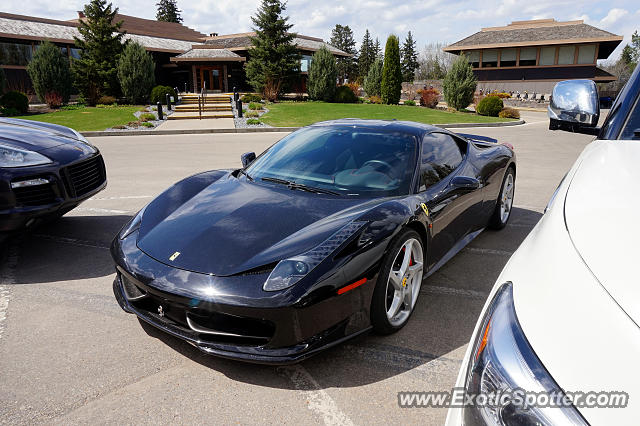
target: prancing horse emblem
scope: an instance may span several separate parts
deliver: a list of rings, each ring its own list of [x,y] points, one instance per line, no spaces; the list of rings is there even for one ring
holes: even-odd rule
[[[164,311],[162,305],[159,305],[157,310],[160,317],[164,317]]]
[[[169,258],[170,261],[174,261],[181,253],[178,251],[176,251],[176,252],[172,254]]]

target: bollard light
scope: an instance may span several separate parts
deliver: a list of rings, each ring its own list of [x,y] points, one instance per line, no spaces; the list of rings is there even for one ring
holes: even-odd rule
[[[238,118],[242,118],[243,117],[242,102],[239,98],[236,103],[236,107],[238,116]]]
[[[163,120],[163,111],[161,102],[157,102],[157,106],[158,120]]]
[[[166,99],[166,103],[168,111],[171,110],[171,97],[169,93],[168,93],[165,95]]]

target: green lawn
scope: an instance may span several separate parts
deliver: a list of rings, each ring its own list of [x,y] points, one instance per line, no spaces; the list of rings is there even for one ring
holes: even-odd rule
[[[269,112],[262,116],[261,120],[270,125],[278,127],[290,127],[305,126],[320,121],[344,118],[379,119],[392,119],[412,121],[431,124],[468,123],[478,123],[511,121],[513,120],[494,117],[480,116],[470,112],[450,112],[414,106],[366,104],[340,104],[317,102],[282,102],[268,105]]]
[[[79,131],[98,131],[118,125],[126,124],[131,121],[137,121],[133,113],[139,110],[141,106],[119,106],[117,107],[105,108],[87,107],[71,110],[62,110],[53,112],[13,117],[15,118],[39,121],[57,124],[69,127]]]

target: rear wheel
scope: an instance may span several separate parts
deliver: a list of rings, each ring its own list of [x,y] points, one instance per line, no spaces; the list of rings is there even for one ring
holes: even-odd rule
[[[374,330],[381,334],[390,334],[399,330],[406,324],[414,308],[418,298],[423,276],[423,248],[420,236],[415,230],[405,229],[393,241],[385,258],[377,281],[372,300],[371,313],[371,319]]]
[[[501,190],[493,213],[489,223],[490,228],[499,230],[505,227],[509,219],[512,210],[515,191],[515,173],[514,168],[510,167],[504,177]]]

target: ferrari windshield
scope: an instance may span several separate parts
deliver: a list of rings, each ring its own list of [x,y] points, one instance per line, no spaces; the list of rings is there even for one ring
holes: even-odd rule
[[[278,182],[286,181],[298,185],[334,191],[342,195],[385,196],[403,195],[409,193],[415,165],[416,145],[416,138],[409,134],[398,132],[388,132],[375,129],[351,127],[318,127],[305,128],[291,134],[283,139],[258,158],[246,169],[246,173],[255,181]]]

